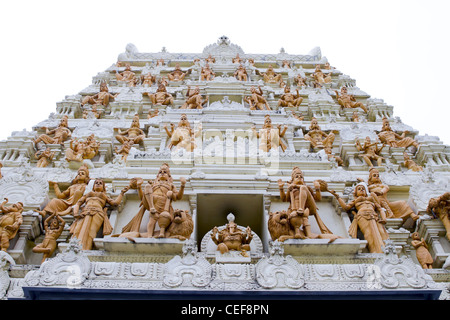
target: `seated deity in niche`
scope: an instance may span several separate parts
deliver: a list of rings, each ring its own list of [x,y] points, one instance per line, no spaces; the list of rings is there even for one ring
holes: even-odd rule
[[[63,216],[71,213],[72,207],[81,197],[84,193],[88,183],[90,179],[89,174],[89,168],[85,165],[83,165],[78,169],[76,177],[71,181],[71,185],[62,193],[57,182],[49,181],[49,184],[53,186],[55,192],[56,198],[51,199],[45,206],[42,210],[34,210],[38,212],[44,219],[47,214],[51,215],[56,214]]]
[[[234,76],[237,80],[242,81],[247,81],[248,79],[248,74],[245,68],[241,63],[236,71],[235,70]]]
[[[144,138],[145,138],[145,134],[143,130],[141,129],[140,128],[139,116],[137,113],[133,118],[130,128],[123,131],[119,129],[118,133],[115,137],[117,141],[118,141],[122,144],[128,141],[132,141],[133,144],[138,144],[142,143]]]
[[[156,76],[152,75],[149,71],[147,74],[143,75],[141,75],[141,83],[144,87],[145,86],[151,87],[155,82],[156,84]]]
[[[106,82],[102,81],[100,85],[100,91],[96,94],[92,96],[88,95],[83,98],[81,102],[81,106],[83,106],[87,104],[94,106],[99,106],[99,105],[105,108],[108,106],[110,101],[115,99],[118,95],[119,93],[113,95],[113,94],[109,93],[109,90],[107,85]]]
[[[271,150],[277,150],[280,146],[283,152],[288,148],[282,139],[286,132],[287,128],[286,124],[282,129],[280,124],[276,128],[272,125],[272,121],[269,115],[266,115],[264,121],[263,127],[258,131],[256,131],[256,127],[254,126],[251,128],[253,132],[259,140],[259,149],[265,152],[269,152]]]
[[[70,228],[71,235],[80,241],[83,250],[91,250],[93,247],[93,241],[102,227],[102,235],[108,235],[112,233],[112,227],[107,214],[108,209],[107,205],[113,207],[118,206],[122,200],[124,194],[131,188],[127,185],[114,200],[107,195],[105,183],[102,179],[97,178],[94,182],[92,191],[89,192],[81,197],[73,207],[73,213],[74,221]]]
[[[314,188],[305,184],[303,172],[298,167],[294,167],[291,174],[291,180],[288,181],[288,188],[286,193],[284,190],[284,182],[279,178],[278,183],[281,201],[290,203],[288,209],[269,213],[268,228],[272,240],[284,241],[288,239],[327,239],[331,242],[341,237],[334,234],[329,230],[320,217],[317,206],[316,201],[322,201],[321,191],[328,191],[328,187],[325,181],[321,180],[317,180],[313,182]],[[320,232],[317,234],[312,231],[309,219],[312,215],[316,219]]]
[[[23,202],[18,202],[6,207],[4,206],[9,202],[6,197],[0,205],[0,214],[1,212],[0,221],[0,250],[6,252],[10,246],[10,240],[14,239],[19,230],[19,229],[23,222],[23,218],[22,214],[23,210]]]
[[[166,87],[162,82],[158,87],[155,93],[152,94],[144,91],[143,95],[148,95],[151,101],[154,106],[157,105],[163,106],[173,105],[174,99],[172,95],[173,94],[168,93]]]
[[[296,90],[296,94],[291,93],[290,87],[286,86],[284,89],[284,95],[283,93],[278,101],[278,107],[299,107],[303,99],[300,95],[298,89]]]
[[[316,65],[315,71],[314,72],[312,76],[314,80],[314,86],[317,88],[322,88],[324,84],[326,84],[331,83],[332,79],[331,78],[331,73],[324,74],[322,71],[320,67],[320,65]]]
[[[137,82],[137,78],[135,73],[132,70],[131,72],[131,67],[129,63],[127,63],[124,71],[120,73],[116,71],[116,79],[119,81],[123,81],[127,83],[129,87],[133,87],[136,86]]]
[[[403,153],[404,157],[404,161],[403,164],[408,170],[412,170],[414,172],[418,172],[423,171],[423,167],[419,165],[413,160],[411,158],[409,154],[405,152]]]
[[[164,127],[165,130],[170,139],[170,143],[168,147],[170,149],[175,148],[174,150],[184,149],[189,152],[192,152],[196,146],[195,142],[195,138],[201,134],[201,125],[196,133],[191,128],[190,124],[187,118],[186,114],[182,114],[179,122],[177,127],[175,128],[174,124],[171,124],[170,132],[165,124]]]
[[[383,118],[382,130],[378,135],[381,142],[386,144],[391,147],[396,147],[407,148],[411,146],[415,147],[417,150],[419,147],[419,143],[412,138],[405,136],[409,131],[404,131],[402,135],[397,134],[392,130],[388,118]]]
[[[187,75],[188,75],[191,73],[191,69],[187,70],[189,71],[183,72],[181,69],[179,63],[177,63],[174,70],[168,74],[167,75],[169,81],[180,82],[178,81],[183,81]]]
[[[272,65],[269,65],[269,66],[266,71],[267,72],[261,73],[257,68],[256,72],[257,74],[262,76],[265,83],[280,83],[282,80],[282,75],[275,72]]]
[[[336,89],[335,91],[337,99],[338,102],[342,109],[349,108],[359,108],[363,109],[366,114],[368,111],[367,107],[362,103],[361,102],[357,102],[354,96],[354,95],[348,93],[348,91],[347,87],[341,87],[340,92],[340,94]]]
[[[231,251],[238,251],[242,256],[247,257],[250,250],[250,244],[253,238],[252,231],[249,225],[244,232],[238,228],[238,225],[234,221],[234,215],[230,214],[227,218],[229,220],[224,229],[219,231],[218,227],[216,226],[212,229],[211,240],[217,245],[217,249],[221,254],[225,254]]]
[[[74,139],[70,141],[69,148],[66,149],[65,154],[65,159],[70,162],[72,161],[77,162],[83,162],[83,160],[90,160],[94,158],[98,154],[100,146],[100,143],[95,139],[95,135],[92,134],[83,140]]]
[[[439,218],[443,224],[446,231],[446,236],[449,241],[450,239],[450,192],[446,192],[439,196],[430,199],[426,210],[428,214],[429,214],[434,218]]]
[[[37,152],[35,154],[36,159],[38,160],[36,166],[38,168],[42,168],[46,167],[50,164],[53,159],[55,155],[55,152],[53,151],[48,147],[47,146],[44,150],[40,150]]]
[[[304,137],[306,140],[310,141],[312,148],[317,149],[332,148],[333,143],[335,139],[335,135],[332,131],[328,134],[321,130],[317,119],[313,117],[308,132]]]
[[[263,96],[263,92],[260,86],[256,87],[252,86],[250,89],[251,93],[251,96],[245,97],[244,100],[249,104],[250,108],[250,110],[271,110],[271,109],[267,101]]]
[[[201,70],[201,81],[210,81],[214,79],[215,75],[215,74],[211,68],[210,67],[208,63],[206,63],[205,68],[204,66]]]
[[[380,154],[382,150],[385,145],[383,143],[379,148],[377,142],[372,143],[371,138],[367,136],[365,139],[363,146],[359,141],[360,140],[356,140],[356,147],[358,151],[362,152],[363,153],[358,155],[363,159],[370,168],[374,166],[373,165],[372,160],[377,162],[377,166],[381,166],[384,159]]]
[[[302,74],[298,74],[294,77],[293,81],[295,85],[296,84],[297,87],[305,87],[307,86],[306,82],[306,78],[304,78],[300,75]]]
[[[408,204],[407,201],[402,200],[394,201],[389,201],[387,195],[390,189],[388,185],[384,184],[381,180],[379,170],[373,167],[369,171],[368,188],[370,193],[376,194],[379,200],[380,205],[384,209],[381,215],[381,223],[385,222],[386,218],[401,218],[405,222],[410,216],[414,222],[419,219],[419,215],[416,214]]]
[[[36,147],[40,142],[44,142],[46,144],[63,144],[67,139],[71,137],[71,132],[68,127],[68,116],[63,116],[57,128],[50,130],[46,127],[41,128],[46,130],[46,134],[42,134],[37,138],[32,140]]]
[[[201,94],[200,95],[200,90],[198,86],[193,89],[190,88],[190,86],[187,86],[186,99],[184,103],[180,108],[181,109],[203,109],[203,105],[205,105],[208,101],[208,97],[203,98]]]
[[[357,234],[358,228],[362,233],[367,242],[367,246],[370,253],[383,253],[384,241],[390,238],[384,226],[384,222],[380,217],[383,211],[383,209],[377,196],[375,193],[369,193],[366,183],[359,183],[354,190],[354,200],[347,203],[344,202],[336,192],[331,192],[336,198],[340,206],[346,211],[351,212],[354,216],[348,231],[349,235],[353,238],[357,238]]]
[[[139,211],[127,225],[122,230],[121,235],[114,235],[114,237],[119,237],[126,238],[133,242],[135,238],[174,238],[182,241],[188,239],[193,231],[193,221],[191,216],[187,210],[174,209],[172,205],[174,201],[181,200],[183,196],[186,182],[186,178],[180,177],[181,185],[179,191],[176,187],[170,172],[169,164],[165,163],[161,165],[154,181],[149,181],[143,186],[143,180],[138,178],[131,184],[132,188],[137,189],[142,203]],[[143,233],[139,232],[143,216],[147,210],[149,213],[149,221],[147,225],[147,232]],[[155,230],[157,224],[161,230]]]

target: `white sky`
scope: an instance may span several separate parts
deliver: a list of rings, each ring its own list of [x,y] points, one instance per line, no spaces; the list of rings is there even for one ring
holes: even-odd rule
[[[394,107],[394,115],[423,135],[439,136],[445,144],[450,145],[449,115],[450,103],[448,92],[450,72],[450,0],[332,1],[241,0],[205,1],[139,1],[135,0],[117,1],[80,0],[76,1],[26,1],[0,1],[0,56],[2,76],[0,76],[0,101],[1,115],[0,140],[5,140],[14,131],[29,130],[56,111],[56,103],[63,100],[66,95],[74,95],[89,85],[93,76],[109,67],[125,49],[127,43],[134,43],[140,52],[159,52],[164,45],[169,52],[201,53],[204,47],[217,41],[224,34],[247,53],[278,53],[282,46],[289,54],[305,54],[318,45],[331,65],[353,78],[360,89]]]

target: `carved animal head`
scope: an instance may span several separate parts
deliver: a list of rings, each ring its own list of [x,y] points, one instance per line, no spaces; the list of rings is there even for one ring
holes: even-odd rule
[[[284,209],[283,211],[271,212],[269,214],[268,227],[271,237],[274,241],[278,239],[282,236],[288,236],[293,233],[293,229],[289,221],[289,215]]]
[[[193,226],[194,226],[193,222],[192,217],[187,210],[175,210],[173,214],[173,219],[166,232],[166,237],[170,237],[181,238],[189,239],[191,234],[193,231]]]

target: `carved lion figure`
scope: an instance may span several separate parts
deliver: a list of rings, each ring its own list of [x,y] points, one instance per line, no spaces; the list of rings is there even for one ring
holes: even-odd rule
[[[288,239],[293,239],[295,234],[294,229],[289,220],[289,216],[286,210],[281,211],[273,212],[269,212],[268,229],[270,234],[273,241],[277,240],[283,242]],[[300,234],[305,238],[304,234],[300,229]]]
[[[295,219],[295,216],[290,216],[285,210],[281,210],[283,211],[270,212],[268,222],[268,229],[270,234],[273,241],[277,240],[283,242],[288,239],[308,239],[305,234],[301,228],[295,237],[295,228],[291,222],[291,219]],[[329,239],[330,243],[337,239],[342,237],[332,234],[315,234],[314,238],[319,239]]]
[[[190,236],[193,231],[194,225],[192,217],[186,210],[175,210],[173,215],[173,219],[171,223],[166,231],[165,236],[167,238],[176,238],[183,241],[190,238]]]

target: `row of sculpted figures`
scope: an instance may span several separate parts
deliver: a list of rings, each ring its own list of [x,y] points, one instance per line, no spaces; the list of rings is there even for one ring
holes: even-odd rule
[[[83,250],[95,250],[94,240],[101,230],[104,236],[121,237],[133,242],[137,238],[170,238],[182,241],[190,238],[194,230],[194,222],[190,211],[172,207],[173,202],[182,199],[187,179],[181,177],[179,189],[175,185],[168,164],[163,163],[157,173],[155,179],[144,183],[142,178],[132,178],[116,197],[110,197],[103,179],[95,179],[90,183],[89,169],[82,165],[68,188],[62,191],[56,182],[48,182],[53,186],[56,197],[51,199],[42,209],[36,210],[42,217],[45,239],[33,248],[33,252],[43,254],[43,261],[52,256],[57,248],[57,242],[63,231],[66,223],[63,217],[69,215],[74,217],[69,229],[71,236],[81,242]],[[331,243],[342,237],[334,234],[321,218],[317,204],[322,198],[322,192],[328,192],[335,197],[340,207],[350,213],[352,221],[348,230],[348,238],[360,238],[367,241],[367,251],[371,253],[382,253],[385,240],[390,238],[385,226],[388,219],[393,218],[416,221],[420,218],[404,200],[392,201],[388,199],[389,186],[383,183],[376,168],[371,168],[367,182],[360,180],[354,188],[353,193],[347,202],[336,191],[328,189],[328,184],[323,180],[315,180],[312,186],[305,184],[303,172],[300,168],[294,167],[286,189],[284,180],[278,180],[281,201],[288,203],[288,209],[269,212],[267,227],[272,241],[284,242],[288,239],[327,239]],[[229,221],[225,229],[219,231],[216,226],[212,230],[211,237],[219,252],[240,251],[244,256],[249,249],[253,234],[249,226],[244,230],[237,228],[235,221]],[[1,214],[0,219],[0,242],[2,251],[8,251],[9,241],[15,237],[23,220],[23,204],[20,202],[8,205],[6,198],[0,206]],[[140,201],[139,210],[135,215],[122,229],[120,233],[112,234],[114,230],[109,219],[109,210],[121,204],[124,195],[131,189],[137,190]],[[450,191],[430,199],[427,210],[434,218],[438,218],[445,227],[447,239],[450,239]],[[424,240],[419,238],[417,233],[413,233],[411,243],[416,249],[418,259],[423,268],[431,268],[433,262]],[[148,221],[145,232],[140,231],[143,218],[147,213]],[[311,227],[310,218],[316,219],[319,232],[314,232]]]
[[[265,83],[272,84],[281,87],[286,87],[285,78],[292,78],[291,81],[299,87],[303,87],[310,86],[316,88],[320,88],[332,82],[334,69],[328,62],[323,63],[323,67],[320,63],[313,64],[311,71],[309,68],[305,73],[300,65],[300,73],[294,61],[282,60],[281,65],[277,62],[271,62],[263,61],[257,62],[252,58],[242,59],[238,53],[228,66],[232,68],[232,77],[239,81],[261,80]],[[189,79],[201,81],[212,81],[219,76],[214,70],[214,65],[219,64],[223,69],[223,63],[217,63],[215,58],[210,55],[206,58],[196,58],[189,62],[183,62],[183,64],[189,64],[189,67],[182,68],[179,62],[166,61],[162,58],[151,62],[151,67],[148,62],[145,67],[138,72],[134,71],[130,63],[120,61],[116,63],[116,67],[112,71],[112,78],[125,84],[130,87],[134,87],[139,85],[146,86],[151,86],[156,83],[157,84],[172,82],[183,82]],[[227,67],[225,74],[227,76],[229,71]],[[276,67],[282,72],[275,72]],[[222,69],[219,73],[224,73]]]
[[[93,133],[84,139],[71,139],[72,132],[69,128],[67,117],[63,117],[57,127],[53,129],[44,128],[46,132],[39,135],[33,140],[36,151],[34,157],[37,161],[36,167],[48,167],[55,158],[55,152],[47,145],[64,145],[65,141],[71,140],[64,153],[67,161],[81,162],[92,159],[99,154],[100,143]],[[391,148],[403,148],[404,159],[401,163],[407,170],[422,171],[423,167],[413,160],[414,155],[419,149],[419,142],[413,138],[406,135],[407,131],[399,134],[391,128],[389,120],[385,118],[377,135],[377,140],[373,140],[367,136],[361,143],[359,138],[355,139],[355,150],[360,158],[369,168],[386,164],[389,153],[382,154],[383,149]],[[203,134],[201,124],[194,129],[190,124],[187,114],[181,114],[177,125],[170,123],[170,129],[166,124],[162,126],[168,137],[169,141],[167,148],[172,150],[183,149],[191,153],[196,148],[195,139]],[[285,138],[285,134],[288,129],[287,125],[274,125],[270,115],[266,113],[262,127],[257,129],[255,125],[250,128],[254,135],[259,141],[258,149],[266,153],[275,149],[285,153],[289,143]],[[338,166],[343,166],[344,162],[341,156],[333,150],[336,136],[339,132],[335,130],[322,130],[317,119],[313,118],[308,129],[305,129],[304,140],[310,142],[310,151],[316,152],[323,150],[329,160],[336,162]],[[113,138],[120,144],[115,146],[114,153],[121,156],[122,160],[126,161],[132,147],[141,145],[146,137],[145,131],[141,128],[139,114],[133,117],[130,127],[123,129],[119,128]]]

